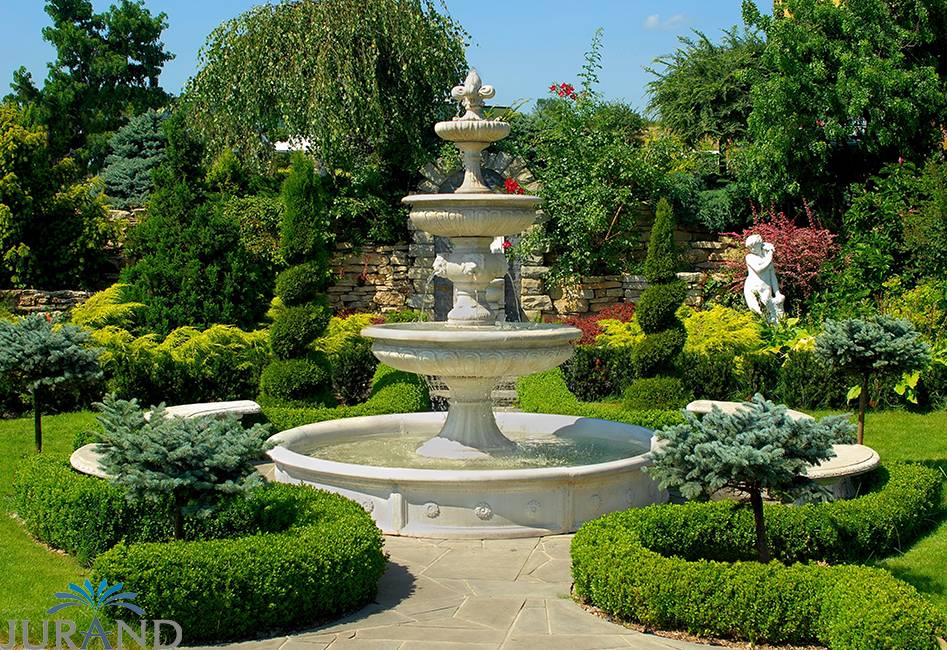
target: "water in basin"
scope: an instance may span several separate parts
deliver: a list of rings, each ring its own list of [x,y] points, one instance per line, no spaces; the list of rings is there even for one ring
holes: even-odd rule
[[[408,433],[382,433],[360,436],[356,439],[321,444],[317,442],[293,450],[323,460],[365,465],[425,469],[467,469],[476,470],[499,469],[520,469],[588,465],[618,460],[639,455],[649,451],[647,446],[635,440],[577,436],[560,436],[517,439],[518,449],[514,452],[485,459],[467,459],[463,460],[421,457],[414,451],[430,439],[430,435],[420,435]]]

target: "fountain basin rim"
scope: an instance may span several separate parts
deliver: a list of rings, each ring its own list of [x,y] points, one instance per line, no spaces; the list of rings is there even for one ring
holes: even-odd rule
[[[352,429],[351,435],[359,435],[359,430],[370,432],[386,424],[396,423],[409,429],[413,425],[426,425],[436,431],[446,419],[446,412],[421,412],[347,418],[303,425],[273,435],[267,440],[277,444],[266,453],[277,465],[287,467],[302,473],[343,478],[348,481],[356,480],[402,484],[465,483],[542,482],[547,481],[558,482],[595,476],[604,476],[650,465],[650,451],[626,458],[597,464],[522,469],[428,469],[363,465],[319,459],[291,450],[293,443],[308,440],[322,433],[330,435],[341,430]],[[599,424],[614,428],[624,428],[641,442],[653,447],[655,440],[652,431],[643,427],[599,419],[573,416],[527,413],[500,413],[495,414],[501,429],[505,422],[516,420],[533,420],[539,425],[557,424],[561,427],[579,425],[594,427]]]
[[[422,194],[409,195],[401,199],[403,203],[422,209],[427,208],[451,208],[472,206],[477,207],[490,207],[510,209],[535,210],[542,201],[541,197],[533,195],[510,194],[486,192],[487,193],[458,194],[454,193]]]
[[[416,323],[393,323],[369,326],[361,330],[361,336],[387,342],[419,343],[443,345],[470,344],[474,345],[510,343],[514,345],[543,347],[551,345],[568,344],[582,337],[582,332],[578,328],[558,324],[510,323],[503,327],[487,326],[461,326],[449,325],[445,322],[420,322]]]

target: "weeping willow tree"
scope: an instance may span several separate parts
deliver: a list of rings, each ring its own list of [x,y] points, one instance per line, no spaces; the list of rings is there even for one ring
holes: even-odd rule
[[[211,156],[230,147],[251,163],[260,163],[269,155],[273,138],[307,139],[313,152],[331,169],[353,170],[372,164],[395,176],[413,173],[427,161],[435,143],[432,125],[451,111],[448,91],[465,77],[465,31],[434,0],[299,0],[261,5],[221,24],[211,33],[200,55],[200,70],[188,85],[184,96],[195,127],[204,135]]]

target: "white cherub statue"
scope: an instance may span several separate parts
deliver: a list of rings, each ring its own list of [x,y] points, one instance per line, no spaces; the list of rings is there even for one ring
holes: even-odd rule
[[[747,305],[751,311],[763,315],[771,323],[778,323],[784,313],[784,295],[780,292],[777,278],[773,263],[773,258],[775,247],[770,243],[764,243],[762,237],[755,234],[748,237],[745,243],[749,253],[745,256],[748,272],[744,287],[744,295]]]

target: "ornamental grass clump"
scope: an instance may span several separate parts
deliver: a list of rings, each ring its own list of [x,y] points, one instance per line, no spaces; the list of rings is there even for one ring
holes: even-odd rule
[[[151,501],[160,504],[169,494],[172,502],[174,537],[179,540],[184,538],[184,520],[183,511],[186,506],[208,506],[225,495],[241,493],[261,484],[261,477],[255,470],[255,462],[262,458],[267,446],[268,426],[258,424],[246,430],[234,416],[185,418],[168,415],[163,404],[155,408],[148,418],[135,400],[120,400],[110,393],[98,407],[102,413],[98,419],[103,428],[101,465],[113,482],[125,488],[130,499]]]
[[[773,404],[757,394],[746,407],[733,414],[727,414],[716,408],[702,418],[685,411],[685,422],[656,432],[661,445],[652,455],[653,465],[643,470],[660,483],[662,489],[677,488],[688,499],[708,498],[721,490],[734,490],[748,494],[754,515],[757,554],[760,562],[769,562],[770,554],[764,521],[763,494],[788,501],[820,499],[826,495],[824,489],[805,477],[806,468],[835,456],[832,445],[849,442],[852,437],[852,427],[842,415],[818,420],[790,418],[785,406]]]
[[[859,383],[849,391],[848,400],[858,398],[858,414],[857,443],[863,443],[865,411],[869,400],[869,380],[874,376],[893,378],[924,368],[931,362],[930,346],[919,339],[919,334],[909,322],[881,315],[866,320],[852,319],[841,321],[826,320],[823,332],[816,340],[816,352],[832,366],[844,372]]]
[[[37,453],[42,451],[42,412],[45,400],[55,391],[87,385],[103,376],[98,360],[101,351],[90,346],[90,334],[77,326],[53,324],[52,319],[40,314],[33,314],[17,321],[0,320],[0,375],[12,381],[13,385],[30,393],[33,403],[35,444]]]

